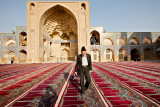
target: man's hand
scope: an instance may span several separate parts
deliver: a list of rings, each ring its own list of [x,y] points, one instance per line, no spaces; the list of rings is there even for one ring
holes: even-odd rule
[[[75,76],[76,75],[79,73],[75,72]]]
[[[89,71],[90,76],[92,71],[93,72],[92,70],[89,70]]]

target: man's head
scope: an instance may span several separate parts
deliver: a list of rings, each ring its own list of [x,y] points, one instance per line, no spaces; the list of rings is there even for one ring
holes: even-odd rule
[[[81,51],[82,56],[84,56],[86,54],[86,50],[84,46],[83,48],[82,46]]]

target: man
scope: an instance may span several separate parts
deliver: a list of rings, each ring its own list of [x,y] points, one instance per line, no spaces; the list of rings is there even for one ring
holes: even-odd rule
[[[11,57],[11,64],[13,64],[13,59]]]
[[[76,75],[78,74],[80,78],[81,93],[83,96],[85,92],[85,90],[87,90],[91,81],[90,74],[90,73],[92,70],[91,55],[87,53],[86,54],[86,50],[85,47],[82,47],[81,50],[81,54],[78,55],[76,61],[75,71],[75,75]],[[84,83],[84,76],[86,80],[85,86]]]

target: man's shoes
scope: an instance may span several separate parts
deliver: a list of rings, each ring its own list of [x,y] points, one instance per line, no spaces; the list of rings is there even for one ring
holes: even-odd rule
[[[85,91],[88,91],[88,88],[84,87]]]
[[[80,96],[79,97],[80,99],[85,97],[85,94],[83,93],[78,95]]]
[[[74,75],[73,78],[73,80],[77,79],[78,75]]]
[[[86,93],[89,93],[90,92],[88,88],[84,87],[86,88],[84,88]]]
[[[84,88],[85,92],[87,89],[85,86]]]

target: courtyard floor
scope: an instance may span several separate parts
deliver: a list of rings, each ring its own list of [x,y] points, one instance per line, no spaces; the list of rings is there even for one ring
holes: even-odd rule
[[[137,62],[98,62],[92,63],[93,71],[91,74],[91,83],[89,89],[85,93],[85,97],[80,97],[80,90],[79,77],[75,78],[74,77],[75,62],[69,63],[58,63],[20,64],[0,64],[0,106],[11,107],[9,106],[16,107],[48,107],[52,106],[59,107],[103,107],[149,107],[156,107],[160,106],[160,63],[154,62]]]

